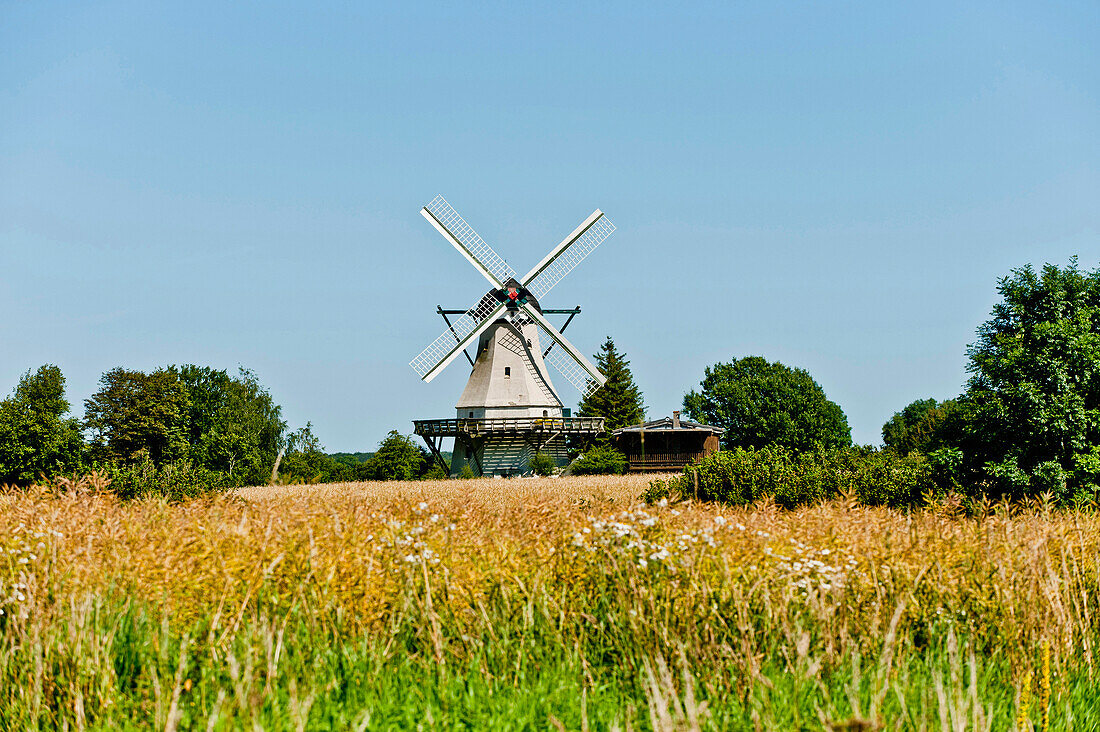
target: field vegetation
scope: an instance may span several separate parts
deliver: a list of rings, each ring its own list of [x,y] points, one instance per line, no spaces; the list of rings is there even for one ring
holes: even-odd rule
[[[0,496],[0,729],[322,729],[463,728],[524,729],[1096,729],[1100,724],[1097,650],[1100,591],[1100,518],[1092,512],[1003,503],[966,517],[950,500],[907,512],[861,505],[853,495],[788,511],[766,501],[738,508],[692,501],[640,503],[649,479],[632,475],[520,480],[422,481],[248,488],[175,504],[158,497],[124,501],[93,478],[11,491]]]

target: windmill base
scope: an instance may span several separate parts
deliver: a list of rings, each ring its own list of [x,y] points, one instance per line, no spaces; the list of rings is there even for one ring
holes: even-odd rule
[[[593,439],[605,432],[603,418],[565,417],[535,418],[508,418],[425,420],[414,421],[414,432],[423,438],[436,458],[446,466],[451,477],[459,477],[466,467],[477,477],[531,475],[532,471],[530,465],[531,458],[539,452],[551,457],[560,468],[568,464],[567,438]],[[447,467],[439,448],[444,437],[454,437],[454,445],[451,464]]]
[[[523,435],[509,436],[495,436],[471,439],[456,439],[450,469],[450,477],[459,477],[467,466],[475,476],[508,477],[532,474],[530,464],[532,459],[538,452],[551,457],[559,468],[566,466],[569,460],[567,445],[564,438],[560,436],[540,445],[527,440]]]

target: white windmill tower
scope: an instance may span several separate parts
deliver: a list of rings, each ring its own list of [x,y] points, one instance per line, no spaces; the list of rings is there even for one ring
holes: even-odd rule
[[[476,340],[476,357],[471,359],[472,373],[456,406],[456,419],[414,421],[415,432],[423,437],[436,457],[446,465],[439,450],[444,438],[455,437],[450,473],[456,476],[466,464],[479,475],[510,475],[528,473],[530,456],[540,451],[561,463],[565,460],[565,437],[591,437],[603,432],[603,419],[569,417],[546,369],[549,363],[584,396],[603,386],[606,378],[546,319],[544,312],[570,313],[570,320],[580,309],[544,311],[538,302],[615,229],[600,210],[596,210],[521,279],[439,195],[420,212],[490,284],[492,289],[467,311],[438,310],[449,327],[409,364],[428,383]],[[446,316],[459,315],[452,323]]]

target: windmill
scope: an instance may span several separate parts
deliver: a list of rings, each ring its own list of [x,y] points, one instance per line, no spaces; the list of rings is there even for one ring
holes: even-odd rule
[[[409,363],[423,381],[430,382],[462,353],[470,362],[472,372],[456,407],[456,419],[414,420],[414,431],[422,436],[436,458],[446,466],[440,450],[444,437],[456,438],[449,472],[455,476],[468,464],[475,475],[510,475],[527,473],[529,460],[537,451],[550,456],[560,465],[566,460],[566,437],[590,438],[603,432],[603,419],[570,417],[549,377],[548,364],[586,397],[605,383],[605,377],[563,335],[564,328],[581,309],[544,310],[538,302],[616,229],[598,208],[524,276],[520,277],[440,195],[420,210],[422,215],[488,282],[492,288],[466,311],[438,309],[448,328]],[[560,331],[548,321],[545,314],[571,314]],[[467,347],[477,342],[476,357],[466,354]]]

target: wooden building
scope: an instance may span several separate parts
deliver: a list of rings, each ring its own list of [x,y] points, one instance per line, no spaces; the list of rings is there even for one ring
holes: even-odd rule
[[[719,437],[725,431],[721,428],[680,419],[680,414],[677,410],[671,417],[618,429],[610,433],[615,446],[628,457],[630,471],[676,471],[693,462],[719,450]]]

